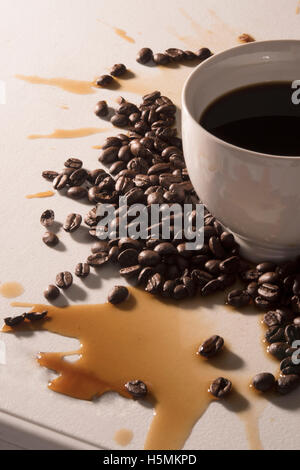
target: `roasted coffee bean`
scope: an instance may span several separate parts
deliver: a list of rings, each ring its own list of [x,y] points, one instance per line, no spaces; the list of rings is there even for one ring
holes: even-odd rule
[[[98,102],[95,108],[94,112],[96,115],[97,116],[101,118],[102,117],[104,117],[108,115],[109,111],[107,103],[105,100],[102,100]]]
[[[144,201],[144,193],[142,189],[138,188],[133,188],[124,194],[127,199],[127,203],[129,206],[138,203],[143,203]]]
[[[174,280],[169,280],[163,283],[162,295],[165,297],[170,298],[174,297],[174,290],[176,286],[176,281]]]
[[[52,225],[54,221],[55,217],[54,211],[50,209],[48,209],[43,212],[40,218],[40,220],[41,224],[45,227],[48,227]]]
[[[281,342],[284,340],[284,328],[281,327],[277,325],[271,327],[266,331],[265,335],[265,339],[266,339],[268,343]]]
[[[132,248],[138,251],[140,251],[141,250],[143,246],[140,240],[138,240],[131,238],[127,238],[127,237],[125,238],[120,238],[120,240],[118,242],[118,246],[120,250],[124,250],[130,248]]]
[[[269,283],[264,283],[259,286],[258,291],[258,295],[270,302],[275,302],[279,299],[280,295],[280,289],[277,285]]]
[[[214,335],[202,343],[198,350],[198,354],[204,357],[209,358],[215,355],[223,348],[224,344],[224,339],[218,335]]]
[[[110,120],[110,121],[114,126],[122,128],[125,127],[127,127],[129,123],[129,121],[128,117],[124,114],[115,113]]]
[[[87,197],[88,193],[87,189],[82,186],[74,186],[70,188],[69,188],[67,192],[67,196],[77,200]]]
[[[222,377],[218,377],[220,378],[215,379],[210,386],[209,391],[214,397],[218,398],[222,398],[228,394],[231,390],[232,389],[232,385],[231,381],[225,378]]]
[[[24,315],[21,315],[13,317],[8,317],[4,319],[5,324],[10,327],[14,327],[19,325],[24,322],[25,318],[25,316]]]
[[[266,392],[274,388],[276,380],[273,374],[264,372],[265,373],[260,373],[256,375],[252,378],[252,384],[255,389],[261,392]]]
[[[82,221],[82,218],[80,214],[72,213],[68,215],[65,222],[63,226],[63,229],[67,232],[73,232],[77,230],[80,226]]]
[[[113,137],[107,137],[104,141],[103,146],[102,144],[102,149],[105,149],[111,147],[116,147],[120,148],[122,145],[122,140],[116,136],[111,136]]]
[[[114,263],[115,262],[118,260],[119,253],[119,248],[116,246],[112,246],[108,252],[109,260]]]
[[[125,278],[130,280],[133,279],[137,279],[141,271],[142,267],[140,265],[136,265],[134,266],[127,267],[119,270],[119,274]]]
[[[291,346],[293,342],[297,340],[300,340],[300,327],[299,325],[291,324],[289,325],[287,325],[284,332],[286,341],[287,341]]]
[[[283,395],[287,394],[291,392],[299,386],[300,382],[300,377],[297,375],[285,375],[287,376],[282,376],[278,378],[276,385],[276,390],[279,394]]]
[[[73,277],[71,273],[67,271],[65,271],[57,274],[56,279],[56,286],[62,289],[66,289],[70,287],[72,285],[73,281]]]
[[[112,76],[107,74],[103,74],[105,75],[102,75],[96,79],[96,84],[97,86],[106,87],[112,84],[114,80]]]
[[[263,320],[265,324],[269,327],[278,325],[280,326],[284,325],[289,321],[290,321],[291,317],[290,313],[284,310],[280,309],[275,309],[277,310],[270,311],[265,314]]]
[[[146,286],[145,290],[150,293],[153,294],[158,294],[161,292],[163,284],[163,279],[161,274],[157,273],[156,273],[150,277]]]
[[[53,247],[57,245],[59,241],[57,235],[52,232],[47,231],[43,236],[42,241],[48,246]]]
[[[258,278],[258,283],[261,284],[266,284],[264,283],[273,284],[277,284],[279,281],[279,277],[278,273],[274,272],[267,272],[263,274]]]
[[[170,189],[163,194],[163,198],[169,203],[179,203],[183,202],[185,198],[185,194],[184,190],[178,189],[177,188],[172,190]]]
[[[213,254],[219,259],[223,259],[226,257],[226,253],[222,246],[220,241],[216,236],[212,236],[209,240],[209,247]]]
[[[51,301],[56,299],[60,294],[60,292],[58,288],[54,285],[49,285],[47,289],[44,292],[44,296],[47,300]]]
[[[174,48],[170,48],[166,50],[165,53],[171,60],[175,62],[179,62],[183,60],[185,57],[185,52],[180,49]]]
[[[287,357],[283,359],[280,364],[280,370],[282,375],[300,375],[300,365],[293,362],[293,358],[291,357]]]
[[[213,276],[206,272],[202,270],[196,269],[194,269],[191,274],[192,279],[193,279],[200,288],[203,288],[207,283],[213,279]]]
[[[198,60],[204,61],[212,55],[212,53],[208,48],[202,47],[204,48],[199,49],[196,53]]]
[[[106,252],[96,252],[98,253],[91,254],[87,259],[87,264],[94,267],[99,267],[105,264],[109,261],[108,253]]]
[[[197,55],[194,52],[187,50],[185,51],[184,52],[184,60],[195,60],[197,59]]]
[[[288,346],[288,344],[284,342],[275,342],[271,344],[270,344],[267,349],[268,352],[279,360],[280,360],[284,359],[287,355],[286,350],[287,352]]]
[[[109,250],[109,246],[107,241],[105,240],[99,240],[92,244],[91,251],[93,254],[101,252],[108,252]]]
[[[257,295],[254,299],[255,306],[259,309],[265,311],[269,310],[274,307],[274,304],[270,301],[266,299],[261,296]]]
[[[256,266],[256,270],[261,274],[267,273],[270,272],[274,272],[276,266],[274,263],[270,262],[264,262],[262,263],[261,263]],[[268,282],[270,281],[265,281]]]
[[[133,380],[135,381],[126,382],[125,387],[130,394],[134,399],[139,399],[144,398],[147,394],[148,392],[146,384],[140,380]]]
[[[66,186],[68,182],[68,176],[65,174],[61,173],[57,175],[53,181],[53,188],[57,190],[61,190],[66,187]]]
[[[238,289],[236,289],[228,293],[227,299],[227,303],[232,306],[238,308],[244,307],[250,304],[251,298],[249,294],[244,290]]]
[[[205,264],[204,266],[206,271],[207,271],[214,276],[218,276],[220,272],[220,260],[216,259],[212,260],[208,260]]]
[[[221,234],[220,239],[222,245],[226,250],[230,250],[235,246],[235,242],[234,237],[231,233],[225,231]]]
[[[136,61],[140,63],[141,64],[145,64],[149,62],[149,61],[153,59],[153,53],[151,49],[149,48],[142,48],[138,53],[136,59]]]
[[[138,264],[138,254],[137,250],[130,248],[128,248],[120,253],[118,257],[118,261],[121,267],[128,267],[133,266]]]
[[[127,71],[127,69],[125,65],[121,63],[120,64],[116,64],[111,68],[110,73],[112,76],[117,77],[124,75]]]
[[[155,251],[151,250],[142,250],[138,256],[138,263],[143,266],[155,266],[160,263],[161,259],[160,255]]]
[[[153,60],[156,65],[167,65],[170,61],[170,59],[168,55],[161,53],[157,53],[153,55]]]
[[[82,167],[83,163],[80,159],[73,157],[71,157],[65,161],[64,165],[66,168],[70,168],[75,169],[73,170],[80,169]]]
[[[48,180],[48,181],[52,181],[57,177],[59,173],[55,171],[47,170],[46,170],[42,172],[42,177]]]
[[[258,283],[254,281],[254,282],[249,283],[246,288],[246,292],[251,296],[249,297],[255,298],[257,296],[258,284]]]
[[[189,296],[189,292],[186,286],[182,284],[179,284],[175,286],[173,293],[173,298],[177,300],[181,300]]]
[[[177,251],[173,244],[169,242],[165,242],[161,243],[158,243],[153,250],[161,256],[166,256],[174,254],[178,253],[177,252]]]
[[[225,288],[224,289],[231,286],[235,284],[236,280],[236,276],[233,274],[220,274],[222,275],[218,276],[218,280],[221,282],[222,286],[221,288]]]
[[[75,268],[75,274],[77,277],[81,277],[84,278],[88,276],[90,272],[90,266],[86,263],[78,263]]]
[[[250,282],[257,281],[260,276],[259,272],[255,269],[250,269],[243,271],[240,273],[241,279],[245,282]]]
[[[133,180],[130,178],[123,176],[122,176],[118,178],[116,182],[115,188],[119,193],[124,194],[130,190],[135,186]]]
[[[231,274],[236,273],[239,271],[240,263],[239,257],[235,256],[231,256],[233,257],[226,258],[224,261],[220,262],[219,267],[220,271],[226,273]]]
[[[48,311],[44,311],[40,312],[33,312],[25,313],[24,315],[25,319],[27,319],[31,322],[39,321],[43,320],[47,317],[48,313]]]
[[[153,103],[153,102],[161,97],[161,95],[160,91],[156,90],[152,92],[143,96],[143,102]]]
[[[118,175],[118,173],[126,168],[126,163],[122,161],[116,161],[111,165],[109,170],[112,175]]]
[[[108,296],[108,302],[115,305],[120,303],[124,301],[128,298],[129,294],[127,287],[123,286],[115,286],[110,292]]]
[[[290,299],[291,303],[291,307],[293,312],[297,314],[300,313],[300,296],[295,295]]]

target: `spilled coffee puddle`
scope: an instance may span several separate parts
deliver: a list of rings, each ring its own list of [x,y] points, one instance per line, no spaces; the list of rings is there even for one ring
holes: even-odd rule
[[[204,315],[198,299],[189,299],[178,305],[173,302],[160,300],[137,289],[130,289],[131,295],[127,301],[117,307],[108,303],[100,305],[77,305],[60,308],[53,306],[28,303],[13,303],[18,307],[32,307],[32,311],[48,310],[49,319],[42,322],[26,323],[13,330],[18,331],[25,329],[39,329],[78,339],[81,344],[80,350],[63,353],[40,353],[38,360],[39,364],[57,372],[58,376],[48,385],[51,390],[79,399],[91,400],[109,391],[114,391],[127,398],[131,398],[123,385],[130,380],[140,379],[146,383],[149,391],[149,401],[153,405],[155,412],[145,443],[145,449],[181,449],[188,438],[195,424],[213,400],[208,392],[209,384],[218,376],[225,376],[232,380],[235,389],[226,401],[234,411],[238,412],[245,423],[250,447],[260,449],[261,445],[257,425],[258,412],[249,407],[241,406],[241,393],[247,393],[256,399],[254,394],[248,390],[249,374],[245,375],[232,364],[232,353],[229,349],[230,345],[215,359],[208,361],[196,354],[199,345],[212,334],[223,334],[213,326],[213,311],[211,320]],[[64,357],[77,354],[81,357],[75,362],[66,361]],[[11,332],[12,328],[4,326],[2,332]]]

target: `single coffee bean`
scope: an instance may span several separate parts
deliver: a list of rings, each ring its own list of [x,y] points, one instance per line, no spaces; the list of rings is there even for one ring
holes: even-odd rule
[[[291,316],[287,311],[281,309],[277,309],[268,312],[265,314],[263,320],[265,324],[269,327],[278,325],[280,326],[284,325],[290,320]]]
[[[149,48],[142,48],[138,53],[136,59],[136,61],[140,63],[141,64],[145,64],[149,62],[153,57],[153,53],[151,49]]]
[[[115,113],[110,120],[110,121],[114,126],[123,128],[124,127],[128,126],[129,122],[128,118],[127,116],[123,114]]]
[[[109,246],[107,241],[105,240],[99,240],[92,244],[91,251],[94,255],[94,253],[103,252],[108,252],[109,250]]]
[[[52,225],[54,221],[55,217],[54,211],[50,209],[44,211],[41,216],[40,219],[41,224],[45,227],[48,227]]]
[[[48,180],[48,181],[52,181],[57,177],[59,173],[55,171],[47,170],[46,170],[42,172],[42,177]]]
[[[233,285],[236,283],[236,276],[233,274],[220,274],[222,275],[218,276],[218,280],[221,282],[222,286],[224,289]]]
[[[258,283],[261,284],[269,283],[273,284],[277,284],[279,282],[280,278],[277,272],[267,272],[263,274],[258,278]]]
[[[198,60],[204,61],[212,55],[212,53],[208,48],[202,47],[204,48],[199,49],[196,53]]]
[[[82,216],[79,214],[72,213],[68,215],[65,222],[63,226],[63,229],[67,232],[73,232],[77,230],[80,226],[82,221]]]
[[[220,239],[222,246],[227,250],[231,250],[235,245],[235,240],[233,234],[225,231],[221,234]]]
[[[161,256],[166,256],[174,254],[178,253],[177,252],[177,251],[173,244],[169,242],[165,242],[161,243],[158,243],[153,250]]]
[[[203,288],[207,283],[213,279],[213,276],[206,272],[202,270],[196,269],[194,269],[191,274],[192,278],[200,288]]]
[[[81,186],[86,180],[88,176],[88,174],[86,170],[82,168],[79,169],[74,171],[73,171],[69,178],[69,181],[70,185],[75,186]]]
[[[255,298],[257,295],[258,287],[258,283],[254,281],[252,282],[250,282],[246,288],[246,292],[251,296],[249,297]]]
[[[72,285],[73,281],[73,277],[71,273],[67,271],[65,271],[57,274],[56,279],[56,286],[62,289],[66,289],[70,287]]]
[[[227,258],[220,263],[219,267],[221,272],[227,273],[230,274],[236,273],[239,271],[240,263],[239,257],[235,256],[231,256],[233,257]]]
[[[127,71],[127,69],[125,65],[121,63],[120,64],[116,64],[111,68],[110,73],[112,76],[117,77],[124,75]]]
[[[276,386],[276,390],[279,394],[284,395],[289,393],[296,389],[299,386],[300,382],[300,377],[297,375],[287,375],[285,376],[280,376],[277,381]]]
[[[274,307],[274,304],[270,301],[266,299],[261,296],[257,295],[254,299],[255,306],[261,310],[267,311]]]
[[[184,60],[195,60],[197,59],[197,55],[194,52],[187,50],[185,51],[184,52]]]
[[[180,49],[174,48],[170,48],[166,50],[165,53],[171,60],[175,62],[179,62],[183,60],[185,57],[185,52]]]
[[[293,312],[297,314],[300,313],[300,296],[296,295],[294,295],[291,299],[291,307]]]
[[[53,181],[53,188],[57,190],[62,190],[67,185],[68,181],[68,175],[61,173],[57,175]]]
[[[232,385],[231,381],[225,378],[222,377],[218,377],[220,378],[215,379],[210,386],[209,391],[214,397],[218,398],[222,398],[228,394],[231,390],[232,389]]]
[[[198,350],[198,354],[199,354],[204,357],[209,358],[215,355],[223,348],[224,344],[224,339],[218,335],[214,335],[202,343]]]
[[[82,199],[86,197],[87,197],[88,193],[87,189],[85,187],[81,186],[73,186],[67,190],[67,196],[72,198],[75,199]]]
[[[51,301],[56,299],[60,294],[60,292],[58,288],[54,285],[49,285],[47,289],[44,292],[44,296],[47,300]]]
[[[284,340],[284,328],[281,327],[277,325],[275,326],[273,326],[268,329],[265,334],[265,337],[268,343],[280,342]]]
[[[276,267],[276,266],[274,263],[270,262],[265,262],[261,263],[256,266],[256,270],[261,274],[267,273],[270,272],[274,272]]]
[[[138,264],[138,254],[137,250],[130,248],[128,248],[120,253],[118,257],[118,261],[121,267],[128,267],[133,266]]]
[[[47,246],[52,247],[56,246],[58,244],[59,240],[57,236],[57,235],[52,232],[47,231],[43,236],[42,240]]]
[[[168,55],[161,53],[157,53],[153,55],[153,60],[156,65],[167,65],[170,61],[170,59]]]
[[[65,161],[64,165],[66,168],[70,168],[75,169],[73,170],[80,169],[82,167],[83,163],[81,160],[74,157],[71,157]]]
[[[273,374],[264,372],[265,373],[260,373],[256,375],[252,378],[252,384],[255,389],[261,392],[265,392],[271,390],[275,385],[276,380]]]
[[[87,264],[96,268],[101,266],[105,264],[109,261],[108,253],[106,252],[99,252],[89,256],[87,259]]]
[[[286,352],[288,348],[288,343],[282,342],[275,342],[271,344],[270,344],[267,349],[268,352],[279,360],[280,360],[284,359],[287,355]]]
[[[270,302],[275,302],[279,299],[280,295],[280,289],[277,285],[269,283],[264,283],[259,286],[258,291],[258,295]]]
[[[32,322],[44,320],[47,316],[48,315],[48,311],[44,311],[40,312],[33,312],[25,313],[24,316],[27,319]]]
[[[119,270],[119,274],[126,279],[130,279],[129,280],[133,279],[137,279],[142,269],[140,265],[136,265],[134,266],[127,267]]]
[[[112,76],[110,75],[104,74],[97,78],[96,83],[97,86],[106,87],[112,84],[114,80]]]
[[[120,252],[118,247],[116,246],[112,246],[108,252],[109,260],[114,263],[117,262],[118,258]]]
[[[19,325],[24,322],[25,317],[24,315],[20,315],[18,316],[12,317],[8,317],[4,319],[5,324],[10,327],[14,327]]]
[[[78,263],[75,268],[75,274],[77,277],[81,277],[84,278],[88,276],[90,272],[90,266],[86,263]]]
[[[115,305],[116,304],[118,304],[124,301],[128,298],[129,294],[127,287],[123,286],[115,286],[110,292],[108,296],[108,302]]]
[[[102,117],[104,117],[108,115],[109,111],[107,103],[105,100],[102,100],[97,103],[97,104],[94,111],[95,115],[101,118]]]
[[[245,271],[243,271],[240,273],[241,279],[245,282],[250,282],[257,281],[260,275],[258,271],[255,269],[249,269]]]
[[[141,251],[138,257],[138,261],[140,265],[145,266],[155,266],[160,263],[161,259],[160,255],[155,251],[151,250],[145,250]]]
[[[223,288],[221,281],[218,279],[212,279],[212,280],[206,283],[204,287],[202,287],[201,292],[202,295],[205,296],[212,294],[219,290]]]
[[[220,271],[220,260],[216,259],[214,260],[208,260],[205,264],[204,266],[207,271],[214,276],[215,276],[219,275]]]
[[[229,293],[227,297],[227,303],[230,305],[234,307],[239,308],[249,305],[251,298],[249,294],[244,290],[237,289],[230,292]]]
[[[140,380],[133,380],[135,381],[130,381],[125,384],[125,387],[130,394],[133,398],[138,399],[144,398],[147,394],[148,392],[146,384]]]
[[[185,285],[181,284],[177,285],[176,285],[174,289],[173,294],[174,299],[179,300],[181,300],[189,296],[189,292],[187,287]]]
[[[163,279],[161,274],[157,273],[152,276],[149,279],[145,289],[148,292],[152,294],[158,294],[161,292],[163,284]]]
[[[226,253],[222,246],[220,241],[216,236],[212,236],[209,240],[209,247],[213,254],[219,259],[223,259],[226,257]]]

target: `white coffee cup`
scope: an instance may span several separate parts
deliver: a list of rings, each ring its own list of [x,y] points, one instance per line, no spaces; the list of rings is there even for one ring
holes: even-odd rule
[[[237,147],[221,140],[205,130],[198,122],[203,111],[214,99],[235,88],[261,82],[288,81],[300,80],[300,40],[273,40],[251,43],[235,47],[213,56],[198,66],[191,74],[185,83],[182,95],[182,127],[184,154],[190,177],[198,196],[216,218],[229,230],[233,233],[241,248],[241,254],[250,260],[257,261],[267,260],[280,261],[292,258],[300,254],[300,157],[276,156],[255,152]],[[299,130],[299,149],[300,147],[300,128]]]

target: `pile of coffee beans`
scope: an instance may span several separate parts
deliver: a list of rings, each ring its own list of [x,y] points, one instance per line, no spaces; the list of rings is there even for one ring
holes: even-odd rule
[[[188,61],[196,61],[201,62],[206,59],[210,57],[212,53],[208,48],[204,47],[200,49],[195,53],[191,51],[187,50],[185,51],[178,48],[169,48],[162,53],[160,52],[154,54],[150,48],[145,47],[145,48],[140,49],[136,57],[136,61],[143,65],[148,64],[151,62],[156,65],[167,65],[174,62],[181,63]]]

